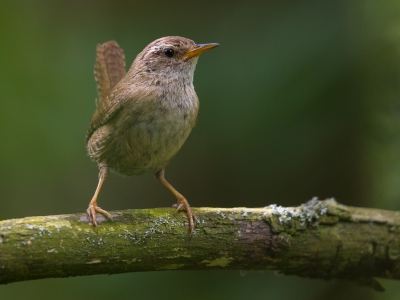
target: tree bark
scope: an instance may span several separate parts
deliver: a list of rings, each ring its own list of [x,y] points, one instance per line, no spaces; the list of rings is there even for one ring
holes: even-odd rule
[[[112,212],[113,222],[98,216],[99,229],[88,225],[87,216],[80,214],[22,218],[0,221],[0,284],[43,278],[165,270],[235,269],[246,270],[277,270],[281,273],[313,278],[350,280],[383,292],[383,287],[372,277],[400,279],[400,212],[343,206],[332,199],[323,201],[314,199],[300,206],[284,208],[273,205],[262,208],[195,208],[197,223],[193,236],[188,235],[187,215],[168,208],[116,211]]]

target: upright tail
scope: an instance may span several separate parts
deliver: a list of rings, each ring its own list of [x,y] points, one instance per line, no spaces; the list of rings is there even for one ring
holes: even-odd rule
[[[94,69],[94,73],[98,91],[97,108],[93,116],[86,134],[86,141],[88,141],[94,131],[106,122],[117,111],[115,105],[108,96],[117,83],[125,76],[125,57],[123,51],[115,41],[110,41],[100,45],[97,45],[96,52],[96,61]]]
[[[120,81],[125,74],[125,56],[123,51],[115,41],[109,41],[105,43],[97,46],[96,51],[96,61],[94,69],[94,73],[98,91],[98,102],[106,101],[107,97],[111,91],[114,86]]]

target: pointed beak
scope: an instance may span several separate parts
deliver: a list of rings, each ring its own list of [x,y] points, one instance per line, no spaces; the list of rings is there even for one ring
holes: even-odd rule
[[[207,44],[197,44],[191,47],[186,53],[181,56],[182,59],[188,59],[199,56],[201,54],[218,46],[220,45],[217,43],[209,43]]]

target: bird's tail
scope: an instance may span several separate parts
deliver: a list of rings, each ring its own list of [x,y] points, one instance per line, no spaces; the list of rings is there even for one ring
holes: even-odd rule
[[[114,41],[109,41],[97,46],[96,51],[96,61],[94,69],[94,73],[98,91],[98,102],[106,101],[107,97],[111,91],[114,86],[120,81],[125,74],[125,56],[123,51],[118,44]]]

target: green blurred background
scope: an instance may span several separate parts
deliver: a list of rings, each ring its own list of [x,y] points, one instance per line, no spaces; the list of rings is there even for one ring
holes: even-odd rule
[[[400,210],[400,1],[356,1],[176,1],[0,1],[0,146],[0,219],[53,214],[84,213],[97,185],[97,168],[86,155],[84,139],[86,129],[95,107],[96,89],[93,73],[96,44],[115,39],[125,51],[128,67],[139,52],[151,41],[166,35],[182,35],[199,43],[218,42],[222,46],[200,57],[195,77],[195,86],[201,102],[201,114],[199,123],[182,149],[167,169],[167,178],[195,206],[233,207],[238,206],[259,207],[274,203],[285,206],[298,205],[317,195],[320,199],[334,197],[343,204]],[[0,299],[155,299],[185,298],[190,299],[339,299],[400,299],[400,283],[380,279],[388,291],[382,294],[346,283],[278,276],[273,272],[203,271],[175,271],[41,280],[0,286]],[[111,174],[101,192],[98,203],[107,210],[170,206],[176,199],[149,174],[129,179]]]

